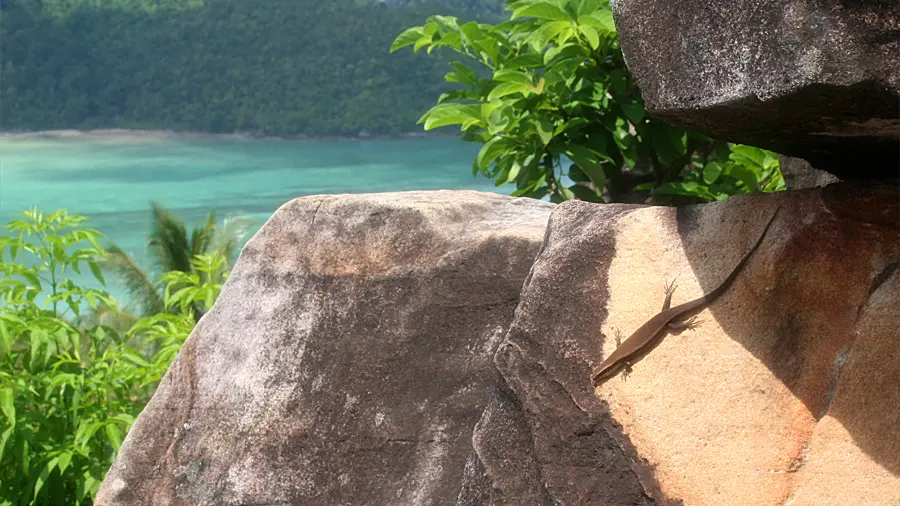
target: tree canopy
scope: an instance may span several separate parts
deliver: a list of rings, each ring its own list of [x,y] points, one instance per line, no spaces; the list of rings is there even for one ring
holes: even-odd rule
[[[418,131],[415,122],[436,96],[447,90],[442,74],[448,60],[443,56],[424,62],[410,54],[390,55],[388,50],[396,33],[436,12],[453,12],[468,19],[485,10],[461,10],[473,2],[460,0],[446,4],[407,1],[400,7],[388,7],[384,2],[289,0],[113,0],[101,2],[62,0],[7,0],[0,20],[3,48],[0,87],[0,128],[7,130],[122,128],[188,130],[221,133],[240,132],[272,136],[387,134]]]

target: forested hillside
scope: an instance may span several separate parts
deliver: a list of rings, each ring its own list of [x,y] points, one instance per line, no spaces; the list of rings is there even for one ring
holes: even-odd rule
[[[414,123],[448,85],[442,80],[449,60],[408,53],[389,55],[388,50],[396,34],[436,13],[457,15],[463,18],[486,17],[502,2],[462,0],[439,3],[404,0],[381,1],[339,0],[82,0],[3,0],[0,21],[2,69],[0,76],[0,130],[135,128],[255,133],[265,135],[328,135],[387,134],[421,130]]]

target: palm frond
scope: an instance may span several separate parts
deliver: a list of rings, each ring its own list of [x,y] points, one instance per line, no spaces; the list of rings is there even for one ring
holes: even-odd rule
[[[159,203],[151,201],[152,215],[153,214],[150,237],[148,243],[148,250],[161,272],[177,271],[186,272],[191,272],[191,251],[184,222]]]
[[[154,285],[146,271],[137,264],[132,257],[116,245],[112,244],[106,248],[107,254],[101,261],[102,268],[111,273],[124,287],[130,298],[130,305],[137,314],[144,315],[154,314],[163,311],[164,307],[163,301],[156,286]]]
[[[191,243],[191,254],[192,258],[208,252],[210,244],[216,232],[216,228],[215,211],[210,211],[204,225],[199,227],[195,227],[192,232]]]

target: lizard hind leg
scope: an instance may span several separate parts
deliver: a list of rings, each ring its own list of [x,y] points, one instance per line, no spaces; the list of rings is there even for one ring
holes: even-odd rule
[[[666,326],[670,329],[674,331],[689,330],[694,330],[700,326],[704,322],[696,316],[691,316],[688,320],[681,322],[671,322]]]

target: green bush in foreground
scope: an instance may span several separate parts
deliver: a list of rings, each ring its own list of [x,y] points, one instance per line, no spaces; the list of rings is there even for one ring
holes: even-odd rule
[[[29,210],[22,219],[7,224],[9,236],[0,238],[0,427],[0,505],[89,504],[137,414],[142,409],[194,325],[193,309],[199,305],[208,309],[222,288],[213,273],[220,272],[224,259],[211,255],[194,258],[194,267],[206,276],[171,273],[164,275],[166,308],[178,310],[142,318],[123,335],[84,316],[83,310],[101,305],[114,308],[119,306],[105,291],[80,287],[69,277],[87,267],[103,285],[104,281],[98,262],[105,254],[99,244],[100,232],[82,227],[85,218],[60,211],[50,214]]]
[[[473,164],[473,172],[495,180],[498,186],[509,183],[517,185],[513,195],[541,198],[547,196],[554,202],[572,199],[605,202],[649,200],[656,203],[679,204],[723,199],[730,195],[754,191],[772,191],[784,188],[776,155],[748,146],[735,147],[670,125],[648,114],[619,48],[609,0],[509,0],[510,19],[497,25],[473,22],[463,23],[451,16],[430,16],[424,25],[407,29],[396,38],[390,51],[412,45],[414,50],[448,48],[476,64],[473,68],[461,62],[449,63],[454,68],[444,79],[463,88],[444,93],[420,121],[426,130],[460,124],[464,139],[484,144]]]

